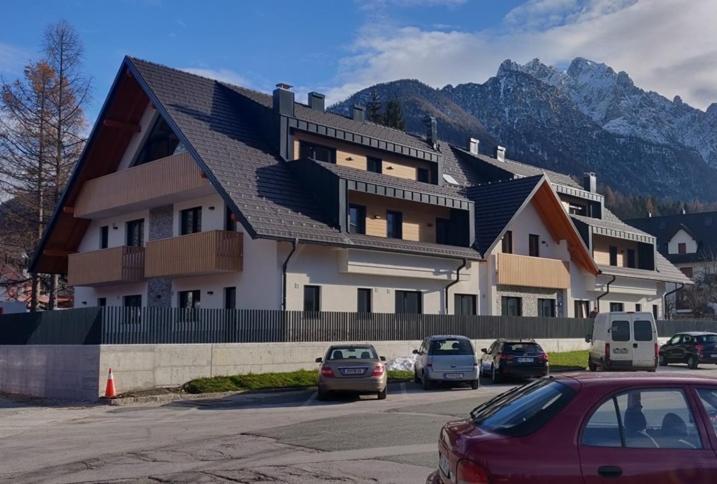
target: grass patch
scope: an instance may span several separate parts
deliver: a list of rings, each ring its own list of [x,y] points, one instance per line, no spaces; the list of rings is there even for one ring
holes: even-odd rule
[[[299,370],[294,372],[249,374],[195,379],[183,385],[184,391],[192,394],[226,392],[245,390],[282,389],[291,388],[306,388],[316,386],[318,381],[318,372],[314,370]],[[413,371],[397,370],[389,370],[388,375],[389,381],[411,381],[413,377]]]
[[[556,353],[550,353],[549,356],[550,370],[556,370],[577,369],[575,368],[583,369],[587,367],[589,351],[585,350],[580,351],[576,351]]]

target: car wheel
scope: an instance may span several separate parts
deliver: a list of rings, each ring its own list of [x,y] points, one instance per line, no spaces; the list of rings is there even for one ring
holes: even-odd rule
[[[319,391],[316,394],[316,399],[321,401],[328,400],[329,398],[329,392],[323,388],[319,387]]]
[[[387,388],[385,388],[381,391],[377,392],[377,396],[379,400],[385,400],[387,396]]]
[[[697,358],[694,356],[690,356],[687,363],[689,368],[692,369],[697,369],[698,367],[699,362]]]
[[[479,380],[474,380],[472,381],[471,382],[471,388],[474,389],[474,390],[479,388]]]
[[[430,380],[424,372],[422,375],[422,385],[424,390],[430,390],[431,388],[431,384]]]
[[[664,356],[659,354],[658,361],[659,366],[668,366],[668,364]]]
[[[501,378],[499,373],[496,369],[492,364],[491,369],[491,382],[494,384],[500,383]]]
[[[588,362],[588,367],[589,371],[593,372],[597,371],[597,365],[591,361]]]

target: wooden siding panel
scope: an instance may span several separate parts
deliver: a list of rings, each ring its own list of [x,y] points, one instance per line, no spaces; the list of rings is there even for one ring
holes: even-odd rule
[[[145,202],[183,192],[205,189],[209,188],[209,182],[203,177],[199,167],[188,153],[181,153],[89,180],[84,184],[75,205],[74,216],[80,218],[89,218],[103,211]]]
[[[237,272],[243,270],[243,233],[217,230],[197,233],[172,238],[151,241],[147,242],[145,272],[145,277],[159,277],[207,274],[219,272]]]
[[[497,256],[497,277],[496,284],[505,285],[542,288],[565,289],[570,288],[570,275],[568,262],[555,259],[500,253]]]
[[[142,281],[144,277],[144,265],[145,251],[143,247],[134,247],[123,246],[73,254],[69,254],[68,265],[68,284],[72,286],[94,286],[114,283]]]

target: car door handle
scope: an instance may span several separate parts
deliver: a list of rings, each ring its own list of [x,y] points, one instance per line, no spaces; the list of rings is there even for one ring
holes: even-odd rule
[[[616,478],[622,476],[622,469],[617,466],[602,466],[598,468],[598,475],[608,478]]]
[[[633,348],[637,348],[638,346],[638,344],[637,343],[633,343]]]

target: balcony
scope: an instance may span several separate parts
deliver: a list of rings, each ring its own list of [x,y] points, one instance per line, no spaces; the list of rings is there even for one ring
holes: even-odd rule
[[[212,190],[207,179],[203,178],[200,169],[188,153],[181,153],[89,180],[83,185],[74,208],[74,216],[78,218],[101,218],[133,210],[140,210],[210,194]]]
[[[504,285],[542,288],[567,289],[570,285],[570,274],[567,262],[555,259],[525,256],[520,255],[499,253],[496,260],[497,285]]]
[[[176,277],[217,273],[224,272],[237,272],[242,270],[243,264],[243,233],[216,230],[191,234],[167,239],[148,241],[146,249],[145,277]]]
[[[68,261],[68,284],[72,286],[96,286],[139,281],[144,280],[144,269],[145,249],[141,247],[134,247],[123,246],[113,248],[70,254]]]

